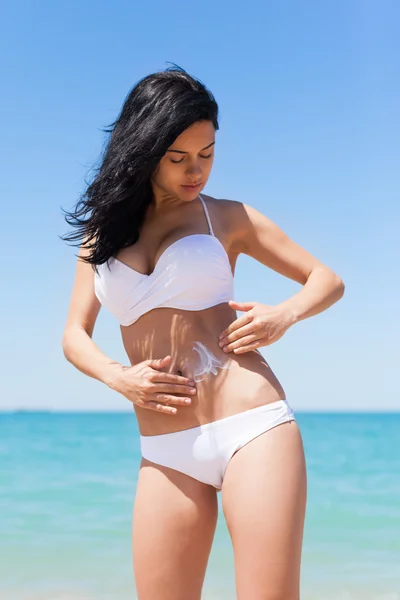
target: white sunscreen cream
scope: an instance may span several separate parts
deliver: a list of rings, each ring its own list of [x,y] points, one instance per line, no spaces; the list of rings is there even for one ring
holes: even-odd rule
[[[224,365],[221,360],[216,357],[205,345],[200,342],[195,342],[195,343],[192,349],[198,353],[199,357],[199,361],[194,370],[193,377],[194,381],[197,382],[203,381],[207,375],[212,374],[217,375],[217,369],[229,369],[233,361],[229,360]]]

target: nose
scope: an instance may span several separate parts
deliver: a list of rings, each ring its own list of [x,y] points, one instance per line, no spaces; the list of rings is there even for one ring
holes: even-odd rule
[[[196,161],[188,165],[187,172],[188,175],[193,176],[201,175],[202,173],[202,171],[201,166],[199,162]]]

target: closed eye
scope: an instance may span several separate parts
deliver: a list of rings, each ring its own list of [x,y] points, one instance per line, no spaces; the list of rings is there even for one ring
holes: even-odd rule
[[[172,163],[176,164],[180,163],[184,160],[184,156],[183,158],[177,161],[172,159],[170,159]],[[200,155],[201,158],[206,159],[210,159],[212,155],[212,153],[208,154],[210,155],[203,156],[205,155]]]

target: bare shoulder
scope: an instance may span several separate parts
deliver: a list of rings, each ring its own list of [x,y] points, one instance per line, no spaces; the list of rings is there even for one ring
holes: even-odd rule
[[[302,284],[306,282],[312,270],[318,267],[331,270],[303,247],[290,238],[280,226],[258,210],[246,203],[233,200],[219,199],[208,197],[211,209],[220,229],[229,241],[231,249],[238,254],[243,253],[255,259],[266,266],[283,275]]]
[[[245,250],[241,241],[244,237],[245,225],[244,220],[246,217],[245,205],[241,202],[234,200],[216,198],[202,194],[206,200],[214,230],[217,236],[224,240],[225,244],[233,254],[239,254]]]

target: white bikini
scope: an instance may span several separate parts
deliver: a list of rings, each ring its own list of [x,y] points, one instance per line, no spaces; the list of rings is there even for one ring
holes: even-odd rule
[[[206,205],[203,198],[199,196],[203,205],[209,228],[210,234],[191,234],[178,239],[167,247],[160,256],[152,273],[148,274],[140,273],[116,258],[111,258],[108,262],[98,266],[98,275],[95,273],[95,293],[100,301],[117,319],[121,325],[128,326],[137,321],[142,315],[156,308],[165,307],[194,311],[202,310],[230,300],[233,296],[233,278],[230,263],[225,248],[214,234]]]
[[[140,273],[113,256],[108,262],[98,266],[98,271],[95,275],[95,293],[102,305],[110,311],[123,326],[129,326],[149,311],[162,307],[193,311],[202,310],[233,299],[234,285],[232,272],[228,256],[222,244],[214,234],[204,198],[199,195],[209,227],[209,234],[190,234],[175,241],[162,252],[151,274]],[[294,420],[294,413],[286,400],[279,400],[210,423],[171,433],[151,436],[140,436],[141,451],[143,457],[157,464],[177,470],[221,490],[225,471],[232,456],[241,447],[259,435],[284,422]],[[217,369],[226,368],[202,343],[196,341],[193,347],[199,354],[200,364],[198,381],[217,373]]]

